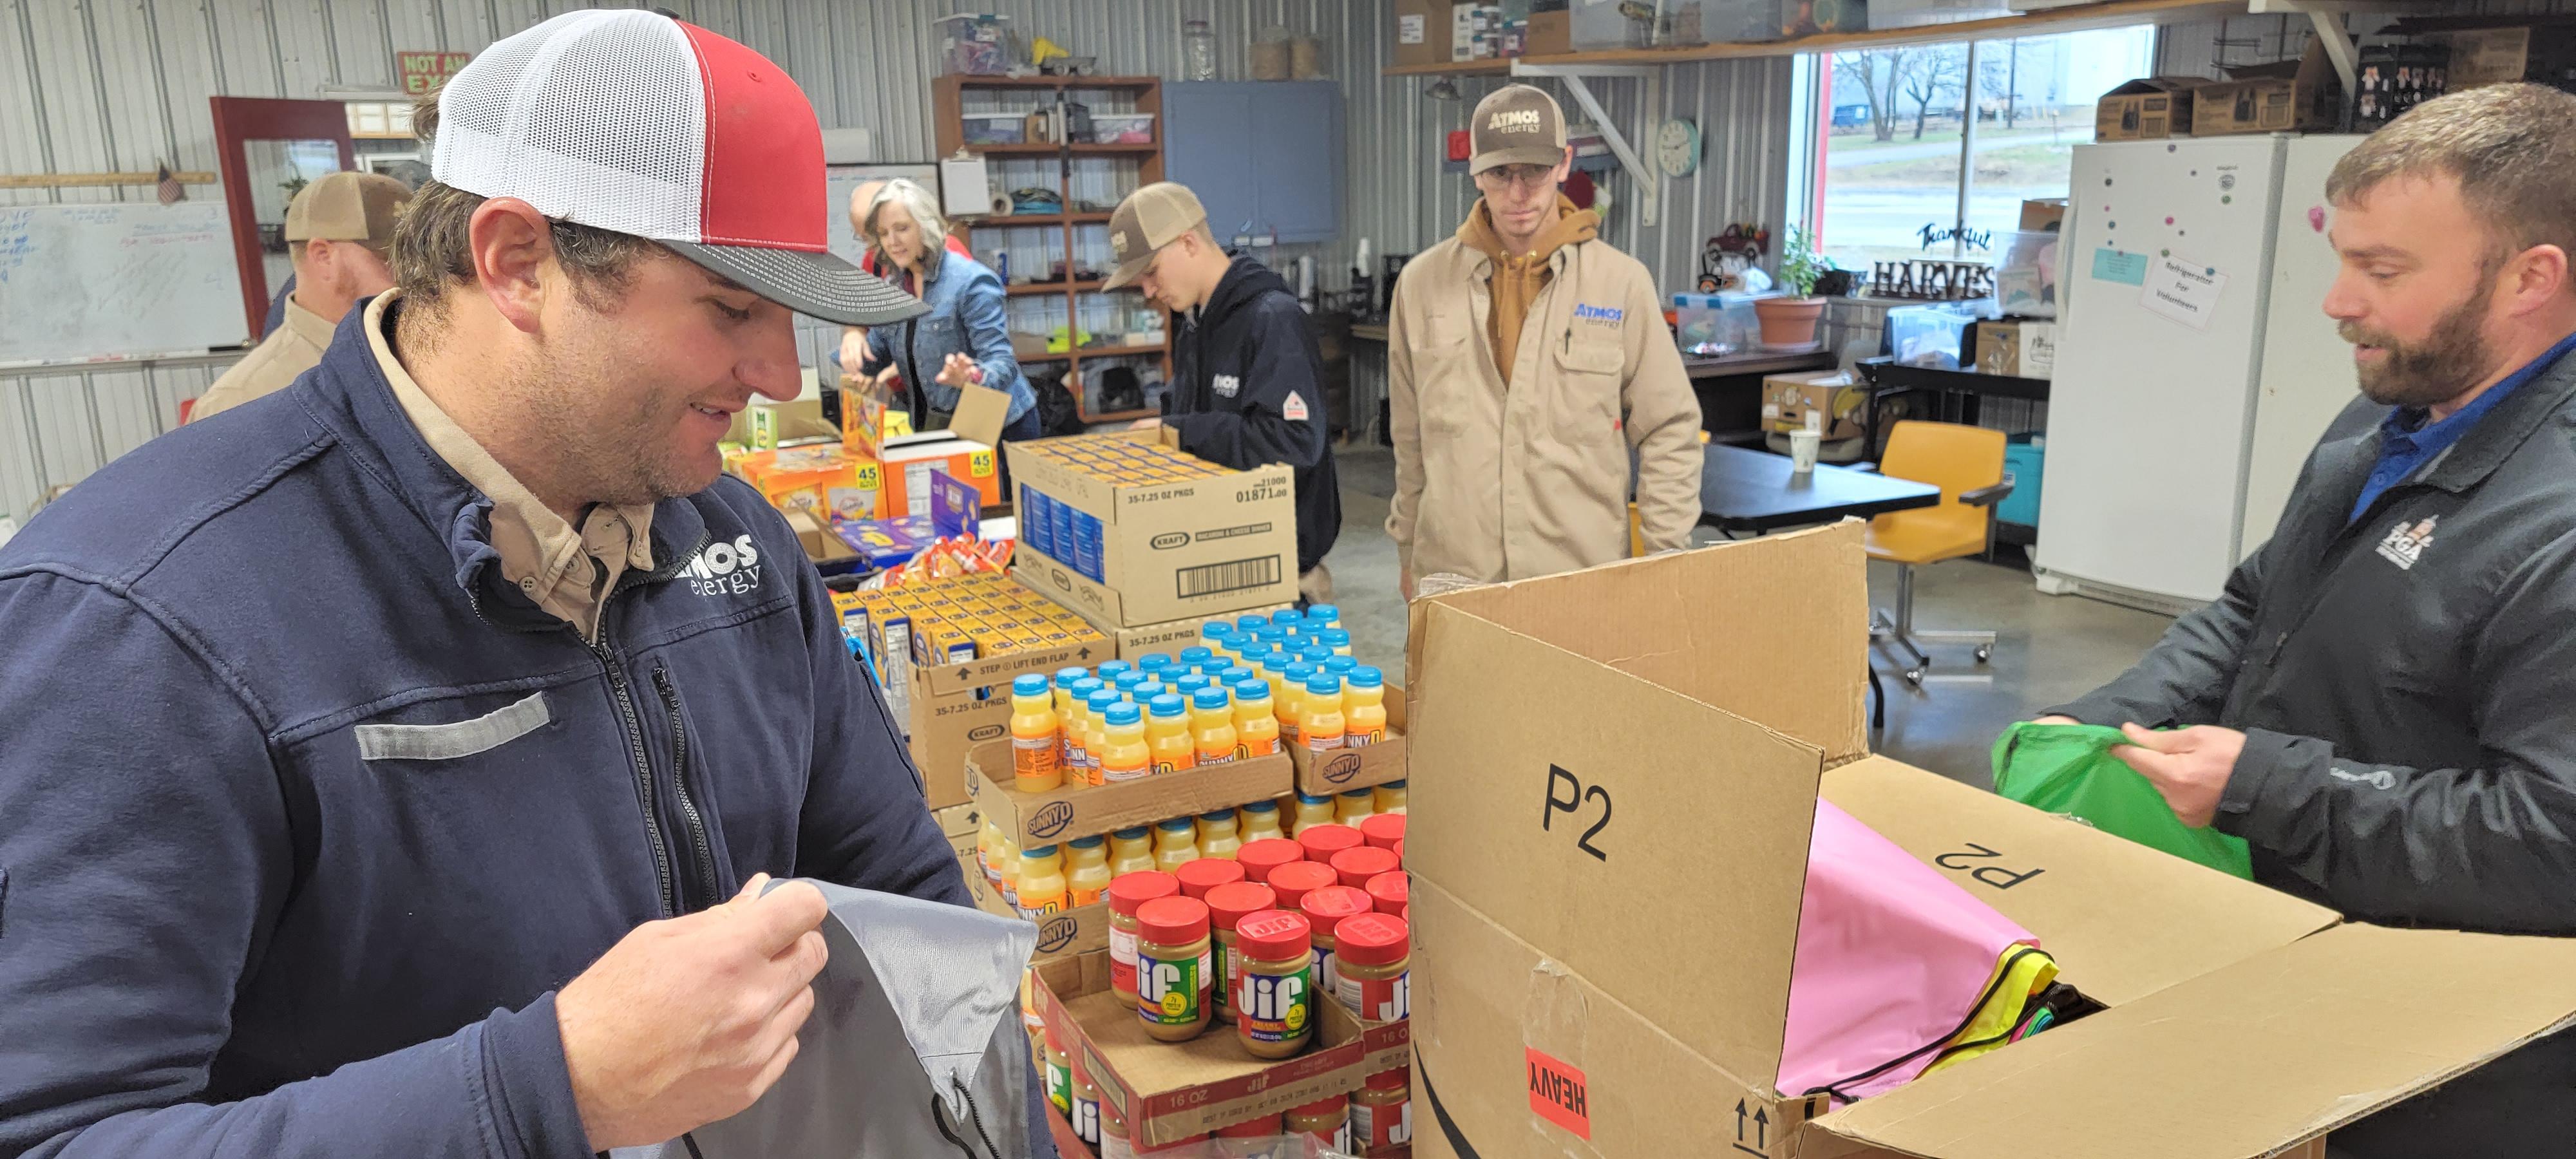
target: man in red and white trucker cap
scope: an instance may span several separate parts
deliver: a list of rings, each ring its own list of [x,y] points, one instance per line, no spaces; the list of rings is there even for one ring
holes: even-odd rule
[[[893,719],[848,652],[827,592],[781,514],[719,468],[717,441],[752,398],[800,392],[791,311],[855,325],[900,319],[919,304],[832,257],[816,114],[785,71],[737,43],[649,12],[582,11],[546,21],[482,51],[418,117],[434,162],[392,240],[396,287],[343,318],[317,366],[281,390],[149,442],[84,480],[0,549],[0,1039],[0,1154],[573,1157],[669,1140],[750,1106],[795,1057],[824,957],[825,898],[798,877],[963,906],[972,904]]]

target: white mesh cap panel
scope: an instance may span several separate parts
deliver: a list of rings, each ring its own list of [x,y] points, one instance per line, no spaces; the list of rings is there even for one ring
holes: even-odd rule
[[[676,22],[642,11],[580,11],[558,16],[490,46],[447,83],[440,97],[440,121],[433,147],[432,173],[437,180],[483,197],[521,197],[546,216],[658,240],[694,242],[700,239],[706,123],[704,89],[694,52]]]

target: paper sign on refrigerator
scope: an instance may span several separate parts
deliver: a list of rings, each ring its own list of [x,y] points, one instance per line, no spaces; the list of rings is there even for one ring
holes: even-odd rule
[[[2159,259],[2150,270],[2142,291],[2141,304],[2151,311],[2198,329],[2206,329],[2228,277],[2212,268],[2169,256]]]

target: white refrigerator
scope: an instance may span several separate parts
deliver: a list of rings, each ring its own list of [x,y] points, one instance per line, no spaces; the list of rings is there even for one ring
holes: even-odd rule
[[[2231,568],[2270,535],[2295,475],[2327,423],[2356,392],[2350,353],[2320,308],[2337,263],[2325,236],[2324,176],[2358,136],[2263,136],[2079,145],[2074,151],[2060,275],[2061,315],[2047,426],[2047,459],[2034,571],[2042,591],[2085,594],[2175,612],[2216,598]]]

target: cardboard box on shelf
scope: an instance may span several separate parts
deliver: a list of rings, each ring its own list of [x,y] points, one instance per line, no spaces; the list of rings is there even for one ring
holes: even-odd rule
[[[1095,951],[1106,951],[1108,930],[1108,906],[1102,902],[1047,914],[1031,915],[1015,909],[980,871],[971,834],[959,856],[960,868],[977,907],[998,916],[1022,918],[1038,926],[1038,935],[1033,961],[1043,961]]]
[[[882,453],[885,501],[884,512],[895,517],[932,514],[931,473],[941,472],[976,489],[985,507],[999,506],[1002,501],[996,452],[991,445],[951,436],[943,431],[890,439]]]
[[[1320,757],[1298,745],[1287,747],[1297,771],[1297,789],[1308,794],[1323,795],[1376,786],[1407,778],[1406,706],[1403,688],[1390,684],[1385,687],[1385,704],[1388,715],[1388,734],[1377,743],[1356,748],[1345,747]]]
[[[1101,623],[1125,627],[1160,624],[1294,602],[1298,595],[1293,473],[1284,464],[1232,472],[1189,461],[1208,473],[1183,478],[1179,471],[1134,470],[1132,482],[1113,482],[1111,469],[1088,467],[1080,456],[1103,444],[1140,444],[1177,450],[1177,434],[1169,428],[1010,444],[1006,449],[1020,491],[1023,531],[1012,565],[1024,582]],[[1068,539],[1080,544],[1097,558],[1071,560],[1061,550]],[[1049,513],[1050,534],[1035,534],[1039,511]]]
[[[2335,912],[1866,752],[1866,587],[1860,523],[1834,527],[1435,596],[1413,605],[1408,856],[1416,953],[1410,974],[1422,1156],[1751,1154],[1759,1157],[2277,1155],[2461,1074],[2576,1018],[2576,941],[2343,925]],[[1851,1105],[1776,1087],[1813,815],[1826,797],[2039,937],[2070,984],[2105,1009]],[[1638,889],[1640,859],[1678,843],[1694,847],[1700,873],[1728,888],[1690,895],[1688,922]],[[1490,706],[1526,702],[1541,689],[1554,713],[1495,713]],[[1580,1101],[1533,1099],[1532,1076]],[[1568,729],[1571,719],[1618,720],[1618,729]]]
[[[2576,87],[2576,25],[2544,25],[2525,27],[2503,27],[2454,32],[2448,35],[2450,55],[2447,67],[2447,91],[2456,92],[2485,85],[2517,81],[2531,81],[2566,88]]]
[[[1573,51],[1571,36],[1571,13],[1567,8],[1560,7],[1549,11],[1533,10],[1528,18],[1523,39],[1524,55],[1534,56],[1566,54]]]
[[[1067,1031],[1068,1048],[1084,1050],[1084,1069],[1098,1086],[1104,1106],[1114,1106],[1129,1127],[1137,1148],[1156,1147],[1360,1088],[1368,1075],[1409,1065],[1409,1022],[1361,1023],[1329,997],[1317,1002],[1316,1044],[1302,1055],[1274,1062],[1252,1058],[1220,1023],[1186,1043],[1162,1043],[1147,1036],[1133,1008],[1110,990],[1108,953],[1103,950],[1038,962],[1036,969],[1041,1012],[1051,1025]]]
[[[1399,66],[1445,63],[1451,59],[1453,4],[1448,0],[1396,0],[1393,15],[1396,31],[1392,62]]]
[[[2048,380],[2052,376],[2054,351],[2054,323],[2022,321],[1980,321],[1977,332],[1976,369],[1982,373]]]
[[[2342,98],[2340,84],[2321,45],[2313,42],[2299,61],[2229,68],[2230,80],[2205,85],[2194,93],[2190,133],[2196,137],[2291,131],[2310,132],[2331,130],[2337,124]]]
[[[2149,77],[2128,81],[2107,92],[2098,102],[2095,141],[2104,142],[2161,139],[2190,136],[2193,124],[2195,92],[2213,82],[2193,77]]]
[[[1773,375],[1765,378],[1762,417],[1768,429],[1779,432],[1816,429],[1829,441],[1860,436],[1864,414],[1870,395],[1869,388],[1845,371],[1820,374]]]
[[[1283,754],[1151,776],[1128,782],[1031,794],[1010,785],[1011,755],[1007,739],[975,745],[967,756],[968,778],[977,808],[1016,836],[1021,847],[1050,844],[1283,796],[1293,789],[1295,773],[1289,758]]]

